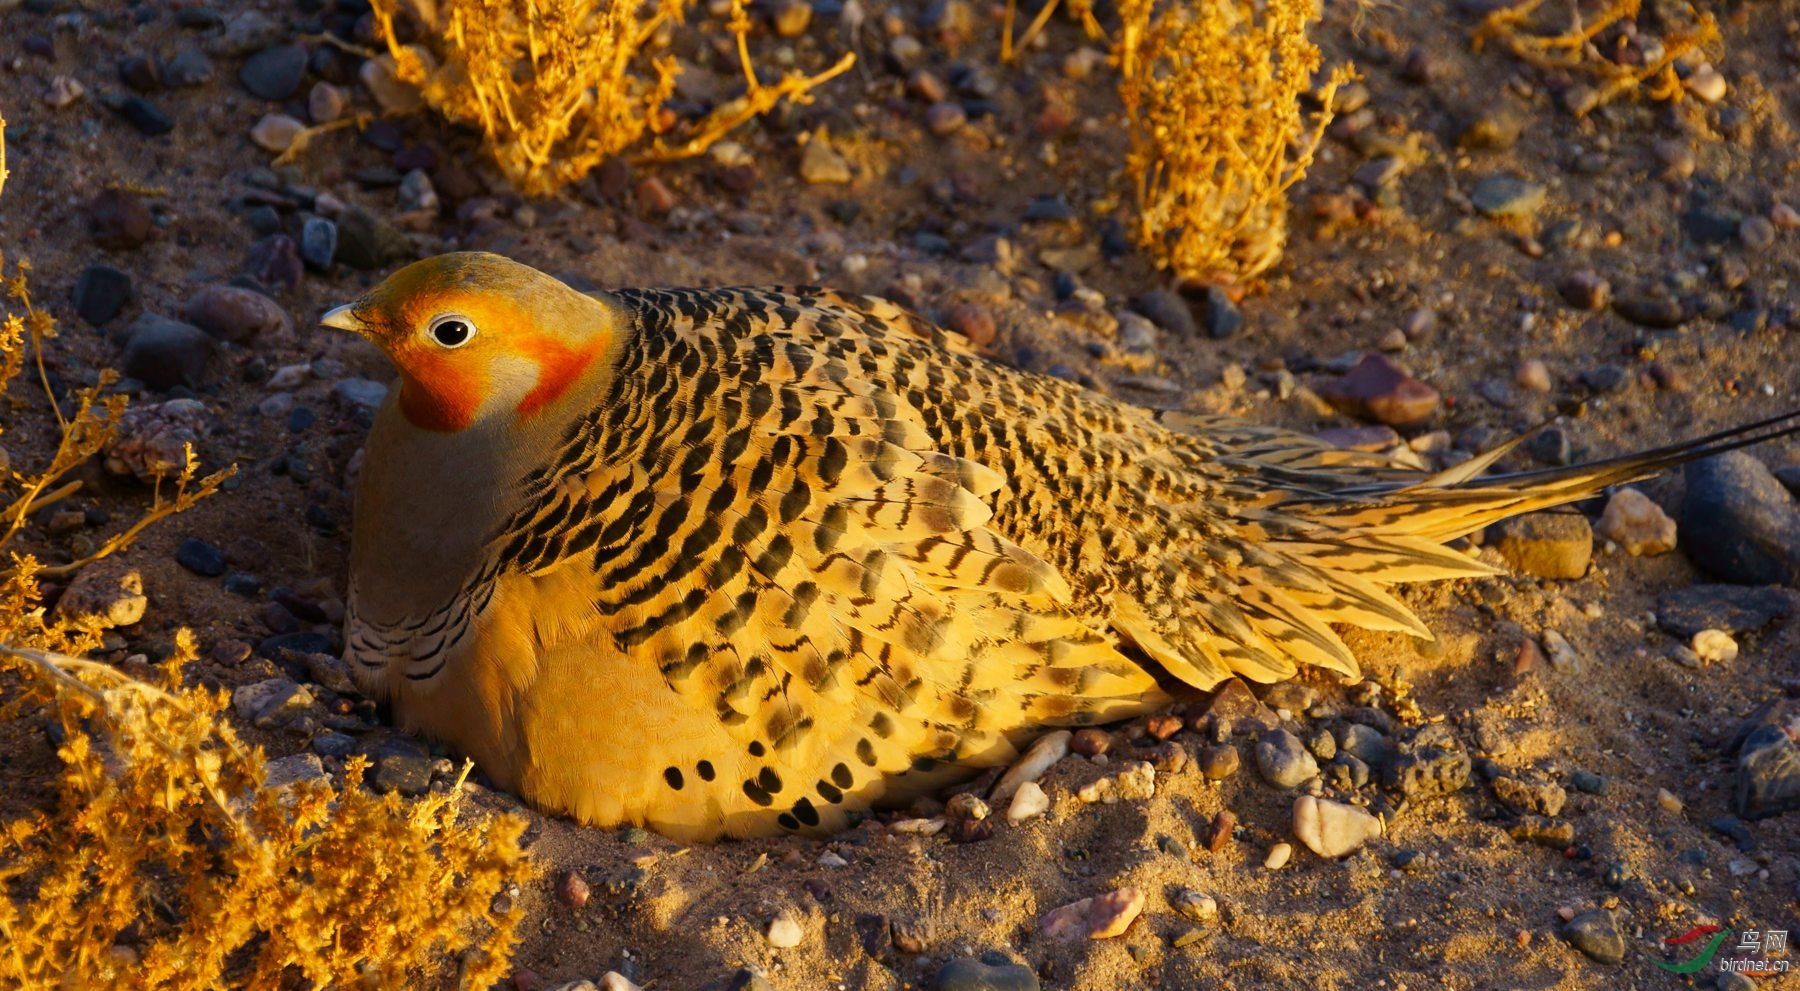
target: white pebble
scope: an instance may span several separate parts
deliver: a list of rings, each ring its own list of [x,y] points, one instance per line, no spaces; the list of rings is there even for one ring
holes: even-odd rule
[[[1692,639],[1692,649],[1701,660],[1709,664],[1716,663],[1728,663],[1738,658],[1739,650],[1737,642],[1729,633],[1715,629],[1708,629],[1697,632]]]
[[[1704,102],[1711,104],[1720,102],[1727,94],[1727,82],[1723,75],[1710,65],[1706,64],[1697,69],[1685,82],[1687,89],[1696,97]]]
[[[1288,863],[1292,856],[1293,850],[1292,845],[1286,842],[1280,842],[1271,847],[1264,862],[1265,868],[1272,870],[1280,869]]]
[[[603,975],[598,984],[599,991],[642,991],[641,987],[619,973],[614,971],[610,971]]]
[[[827,850],[816,860],[819,866],[830,868],[842,868],[848,866],[848,861],[834,851]]]
[[[1006,814],[1009,821],[1018,822],[1035,817],[1047,811],[1050,805],[1050,799],[1041,786],[1034,781],[1027,781],[1020,784],[1013,797]]]
[[[282,114],[268,114],[261,118],[251,129],[250,136],[257,145],[267,151],[278,153],[287,151],[293,144],[299,134],[305,129],[305,125],[295,118]]]
[[[1292,827],[1296,838],[1321,857],[1336,859],[1354,852],[1383,833],[1382,820],[1363,809],[1342,803],[1304,795],[1295,801],[1292,814]]]
[[[85,92],[83,85],[77,80],[68,76],[58,75],[53,77],[45,96],[45,102],[54,108],[61,109],[81,99]]]
[[[797,947],[804,940],[804,930],[797,912],[790,908],[779,912],[769,926],[766,938],[771,946],[780,949]]]
[[[990,801],[997,803],[1008,801],[1024,782],[1037,780],[1068,753],[1073,733],[1067,730],[1060,730],[1048,734],[1036,741],[1023,757],[1004,773],[989,794]]]

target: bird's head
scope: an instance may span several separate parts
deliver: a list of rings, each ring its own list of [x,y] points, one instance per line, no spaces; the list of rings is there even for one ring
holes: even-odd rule
[[[616,310],[528,266],[489,253],[465,252],[436,256],[402,268],[358,300],[326,312],[320,323],[362,335],[383,349],[400,371],[399,409],[415,427],[451,433],[504,415],[525,423],[552,406],[591,371],[611,365],[624,328]]]

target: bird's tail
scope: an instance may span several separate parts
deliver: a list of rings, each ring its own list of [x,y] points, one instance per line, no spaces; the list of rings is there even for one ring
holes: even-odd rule
[[[1234,674],[1264,683],[1291,677],[1300,663],[1357,675],[1357,660],[1330,626],[1343,625],[1431,638],[1430,630],[1387,588],[1395,584],[1493,575],[1498,569],[1444,544],[1508,517],[1571,503],[1677,465],[1800,432],[1800,411],[1795,411],[1684,442],[1581,465],[1489,476],[1482,474],[1524,440],[1524,436],[1453,468],[1423,477],[1379,456],[1336,450],[1302,434],[1220,423],[1213,418],[1160,416],[1163,424],[1212,446],[1214,460],[1234,465],[1238,476],[1230,491],[1235,537],[1214,536],[1217,551],[1187,562],[1190,588],[1213,590],[1151,608],[1124,601],[1114,618],[1114,627],[1178,678],[1205,689]],[[1206,583],[1213,573],[1229,574],[1229,595]]]
[[[1644,479],[1672,467],[1800,432],[1800,409],[1766,419],[1660,447],[1583,464],[1486,476],[1481,474],[1531,436],[1529,432],[1457,466],[1416,481],[1379,480],[1365,485],[1351,485],[1326,493],[1298,493],[1282,503],[1284,508],[1328,516],[1335,525],[1385,528],[1401,527],[1407,535],[1441,543],[1460,537],[1506,518],[1591,498],[1611,486]]]

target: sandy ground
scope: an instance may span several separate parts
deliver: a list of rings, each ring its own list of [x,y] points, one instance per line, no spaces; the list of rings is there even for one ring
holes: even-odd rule
[[[1693,209],[1764,216],[1779,200],[1800,205],[1791,123],[1800,107],[1800,5],[1786,0],[1722,6],[1724,101],[1625,99],[1579,120],[1564,107],[1570,73],[1531,69],[1503,52],[1468,53],[1474,16],[1447,2],[1330,12],[1319,36],[1329,60],[1355,60],[1371,97],[1365,129],[1418,152],[1369,219],[1337,225],[1315,215],[1357,191],[1358,141],[1335,139],[1295,196],[1295,238],[1264,290],[1244,299],[1245,332],[1226,340],[1163,333],[1154,362],[1090,356],[1107,335],[1057,310],[1043,250],[1097,244],[1092,204],[1110,196],[1123,139],[1107,73],[1071,83],[1059,68],[1079,34],[1061,20],[1021,69],[997,69],[985,10],[959,56],[934,46],[924,63],[978,62],[998,80],[994,114],[945,139],[931,135],[868,32],[869,74],[851,73],[810,107],[743,135],[757,172],[749,192],[732,192],[706,162],[662,169],[675,212],[572,196],[533,204],[482,193],[491,222],[460,221],[451,202],[423,233],[442,247],[486,247],[602,286],[809,282],[901,296],[930,313],[972,300],[996,318],[995,357],[1036,369],[1083,368],[1095,387],[1147,405],[1205,407],[1310,429],[1352,424],[1307,400],[1337,358],[1435,316],[1393,359],[1446,396],[1429,429],[1506,435],[1564,411],[1575,450],[1600,455],[1746,421],[1800,404],[1792,310],[1796,232],[1779,229],[1771,246],[1699,242],[1682,220]],[[1407,596],[1441,640],[1351,636],[1371,681],[1409,684],[1421,718],[1442,721],[1474,756],[1513,773],[1564,784],[1578,770],[1606,777],[1604,794],[1571,793],[1559,817],[1576,831],[1568,851],[1511,839],[1514,816],[1485,783],[1399,807],[1385,836],[1340,863],[1301,851],[1279,871],[1262,866],[1271,845],[1290,840],[1291,795],[1264,784],[1240,735],[1246,770],[1215,784],[1192,768],[1159,775],[1154,799],[1087,806],[1072,793],[1102,770],[1071,756],[1046,777],[1052,811],[972,844],[901,834],[876,821],[827,840],[783,839],[684,849],[643,831],[605,832],[534,816],[532,845],[543,876],[517,899],[527,917],[516,985],[541,988],[618,969],[648,988],[726,987],[746,967],[781,989],[927,987],[946,960],[998,950],[1034,970],[1045,987],[1536,989],[1713,987],[1713,972],[1678,978],[1649,961],[1684,959],[1658,942],[1700,923],[1800,931],[1800,832],[1797,813],[1749,824],[1752,854],[1708,824],[1728,814],[1733,768],[1718,745],[1758,704],[1800,690],[1800,634],[1790,623],[1744,637],[1738,659],[1695,671],[1665,658],[1672,639],[1644,620],[1659,593],[1705,580],[1679,553],[1648,559],[1601,551],[1581,580],[1502,578],[1413,589]],[[170,135],[144,138],[96,100],[123,88],[111,66],[127,54],[167,54],[205,39],[158,3],[140,27],[128,13],[56,3],[5,10],[0,65],[12,177],[0,202],[0,249],[31,257],[36,290],[65,326],[50,361],[68,382],[118,359],[117,347],[74,315],[69,293],[83,267],[100,261],[130,273],[137,297],[104,331],[120,329],[141,309],[172,315],[201,285],[243,272],[254,234],[241,201],[269,158],[245,134],[273,106],[238,85],[239,58],[217,57],[213,83],[151,96],[177,123]],[[339,269],[276,295],[298,329],[223,349],[200,395],[214,418],[203,459],[242,468],[241,485],[144,537],[124,559],[143,572],[152,603],[145,622],[121,631],[119,658],[191,626],[208,645],[270,636],[267,606],[175,566],[174,547],[188,536],[239,549],[259,578],[327,606],[343,594],[350,506],[343,482],[368,416],[329,394],[336,378],[388,376],[374,349],[311,324],[381,274]],[[1662,331],[1564,305],[1555,286],[1581,268],[1601,273],[1621,296],[1661,283],[1713,313]],[[395,190],[356,178],[390,156],[342,132],[322,139],[287,179],[391,215]],[[1147,893],[1144,915],[1120,938],[1064,944],[1042,935],[1038,917],[1056,906],[1129,885]],[[149,192],[156,230],[141,248],[109,252],[93,244],[83,207],[118,183]],[[860,169],[852,187],[806,186],[797,177],[795,136],[823,123]],[[1493,173],[1513,173],[1549,188],[1535,216],[1503,225],[1470,209],[1471,189]],[[1597,963],[1558,938],[1562,910],[1613,909],[1627,948],[1622,965]],[[1587,660],[1588,672],[1512,671],[1519,635],[1557,628]],[[270,369],[324,360],[323,373],[295,391],[313,424],[258,414]],[[1081,274],[1114,308],[1162,282],[1137,253]],[[482,179],[467,136],[420,117],[401,122],[404,139]],[[5,440],[16,467],[50,440],[41,398],[22,385]],[[95,472],[75,504],[125,518],[146,491]],[[1514,114],[1521,135],[1503,150],[1461,150],[1456,139],[1480,114]],[[0,761],[23,783],[48,766],[40,736],[8,731]],[[1489,400],[1524,358],[1545,361],[1556,385],[1548,395],[1512,388],[1510,408]],[[1035,132],[1046,85],[1076,96],[1076,122],[1056,137]],[[263,659],[198,665],[193,677],[232,686],[277,673]],[[1016,270],[960,260],[960,249],[996,232],[1017,247]],[[1065,196],[1076,220],[1024,224],[1027,205],[1038,195]],[[58,73],[83,81],[89,97],[60,111],[40,99]],[[1215,897],[1218,919],[1196,923],[1171,907],[1183,887]],[[764,932],[784,908],[800,914],[801,945],[774,950]],[[804,62],[841,44],[830,16],[794,46]],[[572,870],[593,889],[584,909],[561,903],[555,887]],[[1340,711],[1363,699],[1314,673],[1303,680]],[[1608,394],[1581,383],[1606,364],[1626,370],[1625,388]],[[1683,497],[1679,475],[1642,486],[1673,512]],[[36,530],[32,549],[67,560],[71,537]],[[306,749],[306,738],[271,732],[258,737],[276,757]],[[327,14],[263,5],[296,32]],[[1240,825],[1216,852],[1204,840],[1225,809]],[[1756,451],[1776,466],[1800,461],[1789,441]],[[1762,308],[1766,325],[1740,330],[1727,317]],[[947,239],[949,255],[921,251],[921,231]],[[891,12],[914,32],[922,11],[902,2]],[[1185,730],[1172,743],[1193,754],[1210,741]],[[1250,373],[1241,389],[1218,385],[1233,364]],[[517,808],[506,796],[481,793],[478,808]],[[30,51],[35,36],[54,37],[54,59]],[[1307,732],[1337,723],[1297,713]]]

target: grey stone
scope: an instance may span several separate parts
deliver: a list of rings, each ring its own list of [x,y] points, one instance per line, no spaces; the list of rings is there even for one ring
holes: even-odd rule
[[[1548,192],[1544,186],[1511,175],[1493,175],[1480,181],[1471,194],[1471,201],[1480,212],[1487,216],[1501,218],[1528,217],[1541,208]]]
[[[208,43],[207,48],[213,55],[223,57],[238,57],[276,44],[283,39],[284,30],[280,24],[259,11],[250,10],[238,14],[227,23],[223,33]]]
[[[333,394],[352,405],[371,410],[377,409],[385,399],[389,386],[371,380],[360,378],[348,378],[339,381],[333,385]]]
[[[213,340],[197,327],[153,313],[143,313],[129,327],[120,363],[123,373],[140,381],[151,389],[165,391],[179,385],[197,389],[203,384],[206,366],[214,348]]]
[[[1685,469],[1687,488],[1680,527],[1686,552],[1703,570],[1737,584],[1762,585],[1775,584],[1800,585],[1800,507],[1764,464],[1745,452],[1735,451],[1688,464]]]
[[[411,254],[411,247],[403,234],[387,222],[363,210],[353,208],[338,219],[338,241],[336,260],[359,270],[374,270],[400,260]]]
[[[1312,755],[1308,753],[1298,738],[1283,729],[1274,729],[1264,734],[1255,746],[1255,755],[1258,769],[1265,780],[1279,788],[1291,789],[1318,775],[1318,766]]]
[[[370,784],[378,793],[398,792],[412,797],[423,794],[430,788],[433,762],[428,753],[416,745],[402,741],[386,741],[369,754],[373,767]]]
[[[1003,954],[989,953],[980,958],[960,958],[949,961],[936,974],[932,986],[935,991],[1037,991],[1042,986],[1033,969],[1006,958]]]
[[[307,781],[329,781],[325,769],[318,756],[310,753],[303,753],[268,761],[266,767],[265,788],[272,790]]]
[[[1611,911],[1604,909],[1593,909],[1578,915],[1562,929],[1561,936],[1574,947],[1596,961],[1611,965],[1617,965],[1623,962],[1626,948],[1625,942],[1618,929],[1616,917]]]
[[[240,81],[249,92],[264,100],[277,101],[286,100],[296,93],[305,74],[307,59],[306,51],[299,46],[290,44],[271,47],[258,52],[245,61],[240,72]]]
[[[184,48],[162,66],[161,74],[163,83],[172,88],[186,88],[197,87],[211,81],[214,75],[214,66],[203,52],[194,48]]]
[[[1744,741],[1739,751],[1733,810],[1746,819],[1765,818],[1800,809],[1800,748],[1781,726],[1764,725],[1755,729]]]
[[[338,229],[336,224],[327,218],[314,216],[304,219],[299,247],[301,259],[306,266],[317,271],[329,271],[337,253],[338,245]]]
[[[1131,309],[1151,320],[1154,324],[1166,332],[1191,337],[1198,335],[1198,325],[1187,303],[1179,294],[1167,289],[1153,289],[1133,299],[1130,304]]]
[[[1751,587],[1717,584],[1698,584],[1666,592],[1658,597],[1656,608],[1658,625],[1667,632],[1685,641],[1704,630],[1715,629],[1731,634],[1757,630],[1789,615],[1794,607],[1795,594],[1789,590],[1773,586]]]
[[[132,281],[127,273],[107,265],[93,264],[83,270],[74,287],[72,300],[77,313],[85,322],[96,327],[112,320],[130,301],[133,294]]]

